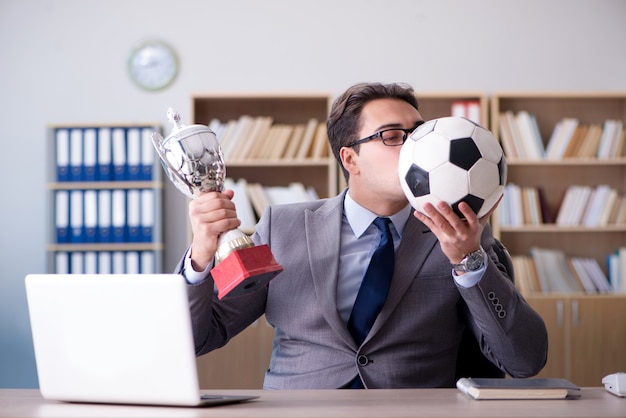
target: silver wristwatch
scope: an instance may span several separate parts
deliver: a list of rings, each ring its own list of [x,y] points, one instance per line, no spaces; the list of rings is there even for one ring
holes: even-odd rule
[[[477,250],[470,253],[463,258],[460,263],[450,263],[453,269],[458,272],[470,272],[478,270],[482,268],[484,264],[485,252],[481,246]]]

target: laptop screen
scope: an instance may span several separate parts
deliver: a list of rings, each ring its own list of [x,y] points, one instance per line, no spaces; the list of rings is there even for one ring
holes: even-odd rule
[[[165,274],[143,275],[44,275],[31,274],[25,280],[40,389],[45,398],[65,401],[154,404],[197,404],[199,400],[199,388],[184,277],[177,275]]]

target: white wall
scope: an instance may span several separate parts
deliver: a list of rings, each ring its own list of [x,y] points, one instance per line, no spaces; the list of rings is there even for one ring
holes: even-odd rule
[[[25,274],[45,271],[47,222],[46,175],[47,154],[46,125],[52,123],[107,123],[157,120],[165,125],[165,108],[173,105],[189,118],[190,94],[199,92],[274,91],[329,91],[336,94],[357,81],[406,81],[421,91],[464,90],[492,92],[498,90],[626,90],[626,57],[624,53],[626,0],[528,0],[515,2],[498,0],[318,0],[306,2],[283,0],[170,0],[0,0],[0,169],[2,184],[0,215],[0,387],[33,387],[37,384],[23,284]],[[149,93],[138,90],[126,76],[127,55],[136,43],[148,38],[161,38],[176,48],[182,65],[177,81],[164,92]],[[166,192],[166,270],[171,270],[185,243],[186,203],[182,195],[170,188]]]

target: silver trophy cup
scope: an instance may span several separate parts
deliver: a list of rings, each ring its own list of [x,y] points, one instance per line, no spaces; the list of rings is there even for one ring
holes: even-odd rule
[[[152,142],[161,160],[162,165],[168,177],[178,190],[190,198],[196,198],[206,192],[215,191],[222,191],[225,177],[225,166],[223,154],[215,133],[204,125],[183,126],[180,121],[180,114],[169,108],[167,114],[168,119],[173,126],[171,133],[164,139],[157,131],[152,134]],[[215,267],[210,271],[218,289],[218,297],[236,296],[256,290],[264,285],[283,269],[277,264],[266,245],[255,246],[250,237],[237,228],[222,234],[219,239],[217,251],[215,255]]]

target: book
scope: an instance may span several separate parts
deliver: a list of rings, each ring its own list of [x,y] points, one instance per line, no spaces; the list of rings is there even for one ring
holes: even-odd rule
[[[249,136],[241,150],[240,158],[244,160],[257,158],[263,146],[268,133],[273,123],[273,118],[268,116],[258,116],[253,119],[252,126],[249,133]]]
[[[557,399],[574,398],[580,396],[580,388],[566,379],[558,378],[471,378],[461,378],[457,381],[456,386],[460,391],[474,399]]]
[[[288,142],[284,146],[284,151],[280,158],[287,160],[295,159],[306,129],[306,124],[293,124],[293,130],[292,135],[288,138]]]
[[[519,111],[514,119],[519,131],[520,137],[528,159],[531,160],[542,160],[545,156],[545,150],[535,117],[530,113],[526,111]]]
[[[327,128],[325,123],[320,123],[317,128],[313,142],[312,155],[310,156],[314,159],[319,159],[324,158],[328,156],[328,149],[329,147],[327,133]]]
[[[559,160],[565,157],[567,148],[568,148],[572,140],[575,131],[578,126],[578,120],[574,118],[564,118],[559,122],[557,123],[550,138],[546,147],[545,155],[547,160]]]
[[[579,124],[575,129],[568,145],[564,152],[563,158],[572,158],[577,157],[580,149],[587,134],[589,129],[589,125],[585,124]]]
[[[282,159],[290,143],[299,142],[304,128],[300,129],[302,125],[295,125],[281,124],[277,126],[278,130],[275,132],[275,136],[273,138],[273,142],[270,146],[269,151],[269,159],[274,160]]]
[[[310,118],[305,126],[305,130],[303,135],[295,158],[299,160],[305,159],[309,157],[311,148],[318,124],[317,118]]]
[[[599,145],[602,133],[602,128],[600,124],[590,124],[580,146],[575,156],[579,158],[588,159],[595,159]]]
[[[224,178],[224,188],[229,189],[234,191],[234,196],[232,200],[235,205],[238,217],[241,222],[240,228],[244,231],[254,231],[257,222],[254,211],[248,192],[247,179],[241,178],[236,181],[230,177]]]
[[[582,293],[584,289],[570,268],[567,261],[567,257],[563,251],[558,249],[542,248],[534,246],[530,248],[530,252],[535,264],[541,288],[543,293],[548,293],[552,292],[561,293]]]
[[[500,137],[501,145],[506,157],[511,160],[516,159],[520,159],[521,155],[518,152],[518,148],[511,125],[511,120],[508,113],[504,112],[500,114],[499,120],[501,128]]]

